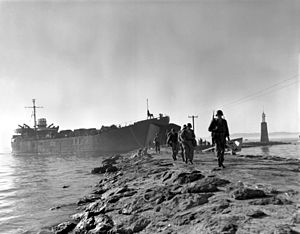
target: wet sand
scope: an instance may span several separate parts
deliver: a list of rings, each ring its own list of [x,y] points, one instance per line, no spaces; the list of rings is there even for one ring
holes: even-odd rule
[[[300,183],[299,177],[300,161],[295,159],[285,159],[280,157],[241,155],[225,155],[225,169],[218,168],[216,158],[213,153],[196,153],[193,165],[183,163],[181,158],[174,162],[169,149],[163,149],[161,154],[155,154],[152,150],[145,155],[139,155],[132,153],[112,158],[106,161],[107,171],[117,171],[103,174],[99,182],[90,196],[81,199],[78,203],[79,209],[72,219],[53,228],[52,232],[59,233],[181,233],[300,233],[299,197]]]

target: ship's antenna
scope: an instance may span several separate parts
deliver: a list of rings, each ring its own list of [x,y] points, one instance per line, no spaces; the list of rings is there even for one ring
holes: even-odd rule
[[[36,108],[44,108],[41,106],[36,106],[35,104],[35,100],[37,99],[32,99],[33,105],[32,107],[24,107],[27,108],[33,108],[34,122],[34,129],[36,132],[36,125],[37,127],[36,118]]]

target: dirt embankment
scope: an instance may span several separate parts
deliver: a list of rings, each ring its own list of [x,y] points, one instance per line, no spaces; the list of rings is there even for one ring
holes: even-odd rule
[[[248,155],[226,156],[225,163],[226,169],[215,168],[217,164],[214,154],[196,154],[194,165],[187,165],[179,158],[174,163],[169,150],[164,150],[160,155],[152,154],[133,155],[131,154],[115,156],[103,162],[103,167],[94,169],[94,173],[105,173],[90,196],[83,198],[78,202],[79,212],[72,216],[72,220],[59,224],[51,230],[55,233],[175,233],[241,233],[269,233],[279,234],[300,232],[300,216],[298,208],[299,194],[299,174],[300,162],[296,160],[252,156]]]

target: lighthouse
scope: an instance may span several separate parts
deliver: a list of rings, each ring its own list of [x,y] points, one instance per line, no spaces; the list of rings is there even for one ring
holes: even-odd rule
[[[268,143],[269,141],[267,126],[267,122],[265,120],[266,116],[264,112],[262,114],[261,130],[261,143]]]

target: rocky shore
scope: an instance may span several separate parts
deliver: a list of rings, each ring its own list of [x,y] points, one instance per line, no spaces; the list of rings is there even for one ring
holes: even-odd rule
[[[279,157],[263,157],[247,155],[226,155],[225,163],[226,169],[218,169],[214,154],[206,154],[196,153],[194,165],[187,165],[179,158],[174,162],[168,149],[163,149],[162,153],[158,155],[151,152],[130,153],[123,155],[116,155],[103,161],[102,165],[91,172],[101,174],[100,180],[90,195],[79,200],[77,213],[72,216],[70,220],[62,223],[52,228],[51,233],[109,233],[114,234],[149,233],[222,233],[226,234],[243,233],[260,233],[287,234],[300,232],[299,193],[299,178],[300,164],[299,160],[284,159]]]

